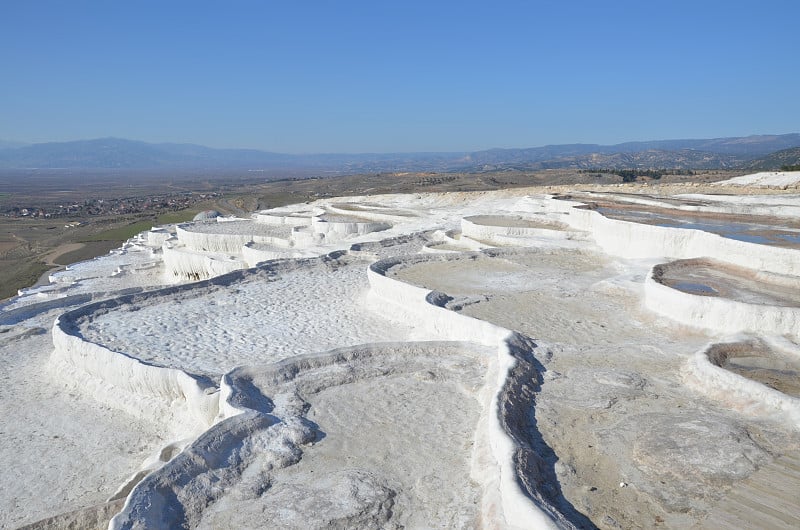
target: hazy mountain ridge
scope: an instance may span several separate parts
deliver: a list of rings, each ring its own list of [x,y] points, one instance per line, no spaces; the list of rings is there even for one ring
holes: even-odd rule
[[[509,168],[526,170],[572,168],[582,169],[601,168],[676,168],[709,169],[746,167],[757,163],[755,159],[789,148],[800,147],[800,134],[790,134],[708,139],[666,140],[624,143],[615,145],[569,144],[516,149],[492,149],[474,152],[418,153],[308,154],[299,155],[276,153],[251,149],[216,149],[194,144],[152,143],[114,138],[32,144],[15,147],[8,142],[0,143],[0,168],[91,169],[309,169],[336,172],[429,171],[468,171],[493,170]]]
[[[267,163],[274,164],[280,161],[282,157],[289,156],[253,150],[236,150],[216,149],[190,144],[152,144],[144,142],[113,138],[33,144],[0,152],[0,167],[27,168],[104,168],[113,169],[120,168],[133,169],[220,165],[226,165],[235,160],[246,166],[255,163]]]
[[[465,153],[388,153],[366,154],[319,154],[297,155],[277,153],[250,149],[218,149],[192,144],[182,144],[168,143],[156,144],[117,138],[99,139],[35,144],[0,150],[0,168],[85,169],[239,169],[314,168],[332,170],[367,170],[388,168],[412,169],[438,167],[463,157]]]
[[[676,160],[684,160],[693,158],[704,159],[709,157],[702,155],[694,156],[687,153],[691,151],[705,152],[711,155],[731,155],[742,161],[766,155],[782,149],[800,146],[800,134],[794,133],[782,135],[767,135],[710,139],[689,139],[628,142],[614,145],[580,144],[550,145],[541,147],[518,149],[493,149],[471,153],[470,161],[477,165],[484,164],[503,164],[549,162],[573,160],[579,165],[583,164],[581,157],[596,155],[613,155],[637,153],[663,153],[659,158],[667,159],[666,153],[675,153]],[[732,159],[720,156],[720,163],[735,163]]]
[[[776,170],[783,166],[796,166],[800,165],[800,147],[795,147],[775,152],[753,161],[748,165],[748,169],[762,171]]]
[[[720,154],[686,149],[678,151],[669,151],[653,149],[639,152],[613,152],[607,153],[597,152],[576,156],[568,156],[544,160],[536,162],[526,162],[491,164],[485,164],[479,169],[490,170],[514,169],[518,170],[571,169],[655,169],[659,168],[682,169],[728,169],[740,167],[743,159],[734,155]]]
[[[7,149],[12,149],[26,146],[28,144],[21,142],[9,141],[0,139],[0,150]]]

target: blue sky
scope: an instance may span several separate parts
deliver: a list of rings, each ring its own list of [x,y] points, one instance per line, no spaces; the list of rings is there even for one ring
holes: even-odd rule
[[[800,1],[595,1],[403,2],[131,1],[72,1],[4,0],[0,4],[0,139],[30,142],[71,140],[112,136],[155,142],[187,142],[219,147],[248,147],[287,153],[332,152],[451,151],[567,143],[615,143],[632,140],[734,136],[800,132]]]

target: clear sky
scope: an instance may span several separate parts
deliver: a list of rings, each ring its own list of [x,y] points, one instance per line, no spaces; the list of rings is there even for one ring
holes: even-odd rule
[[[0,0],[0,139],[30,142],[74,140],[111,136],[155,142],[197,143],[215,147],[247,147],[287,153],[340,152],[456,151],[566,143],[617,143],[621,141],[800,132],[800,0],[588,1],[288,1]]]

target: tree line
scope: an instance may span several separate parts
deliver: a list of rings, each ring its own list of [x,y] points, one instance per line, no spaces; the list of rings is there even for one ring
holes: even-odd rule
[[[603,174],[612,174],[622,177],[623,182],[635,182],[638,177],[648,177],[656,180],[665,175],[696,175],[692,170],[678,169],[621,169],[609,168],[601,169],[596,168],[592,169],[579,170],[580,173],[595,173],[599,179]]]

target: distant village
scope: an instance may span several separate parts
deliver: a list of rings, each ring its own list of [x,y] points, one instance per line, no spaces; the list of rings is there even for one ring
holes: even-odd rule
[[[19,218],[25,217],[32,218],[62,218],[130,214],[154,212],[183,210],[198,202],[218,197],[221,193],[215,192],[198,193],[194,192],[175,193],[140,197],[133,197],[117,199],[90,199],[62,204],[31,206],[13,206],[0,214],[6,217]]]

